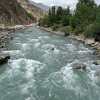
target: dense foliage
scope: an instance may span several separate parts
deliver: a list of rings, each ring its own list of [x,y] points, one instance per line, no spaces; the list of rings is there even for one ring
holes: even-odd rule
[[[69,6],[67,9],[63,9],[63,8],[59,6],[57,10],[56,9],[54,5],[49,11],[48,16],[45,16],[45,18],[39,20],[39,25],[42,26],[48,26],[48,27],[52,26],[56,24],[59,24],[60,26],[60,24],[64,26],[69,26],[71,16]]]
[[[57,10],[56,9],[54,5],[49,11],[48,17],[47,15],[45,18],[44,18],[40,20],[39,25],[42,26],[49,27],[53,26],[53,30],[55,30],[60,27],[64,26],[68,26],[69,28],[69,25],[71,29],[71,33],[73,31],[74,34],[84,34],[84,36],[89,37],[93,37],[97,40],[100,40],[100,6],[97,6],[97,5],[94,0],[78,0],[78,2],[76,6],[76,11],[75,9],[73,16],[70,12],[70,8],[68,6],[67,9],[63,9],[63,8],[59,6]],[[65,27],[64,29],[66,30]]]

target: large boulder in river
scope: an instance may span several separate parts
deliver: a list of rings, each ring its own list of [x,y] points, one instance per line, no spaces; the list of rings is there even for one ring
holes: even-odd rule
[[[4,54],[0,54],[0,65],[3,64],[7,63],[10,58],[10,55]]]
[[[79,64],[77,61],[75,64],[74,62],[71,66],[74,68],[72,69],[85,69],[86,67],[87,66],[83,63],[79,62]]]
[[[94,61],[93,64],[98,65],[100,65],[100,60],[96,60],[98,61]]]

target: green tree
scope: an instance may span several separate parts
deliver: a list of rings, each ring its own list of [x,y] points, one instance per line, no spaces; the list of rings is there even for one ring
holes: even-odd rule
[[[100,41],[100,4],[97,8],[97,16],[94,24],[92,28],[91,27],[91,32],[93,36],[94,36],[97,41]]]
[[[71,17],[70,9],[69,5],[66,10],[65,8],[63,11],[62,22],[63,27],[64,26],[69,26]]]
[[[73,16],[72,20],[71,21],[72,25],[71,23],[72,27],[74,26],[75,29],[75,27],[79,27],[83,28],[91,23],[93,23],[95,21],[96,15],[96,5],[94,1],[95,0],[79,0],[79,1],[76,6],[76,10],[74,15]],[[74,23],[72,22],[74,19]]]
[[[51,19],[51,23],[55,24],[56,20],[56,15],[55,6],[52,7]]]
[[[97,14],[96,21],[94,22],[99,23],[100,23],[100,4],[97,8]]]
[[[63,10],[61,6],[59,6],[57,10],[56,17],[56,21],[59,25],[61,22],[61,21],[63,14]]]

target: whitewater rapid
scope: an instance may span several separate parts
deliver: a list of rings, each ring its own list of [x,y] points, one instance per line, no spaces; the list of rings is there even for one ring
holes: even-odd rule
[[[85,45],[81,42],[74,40],[58,35],[48,32],[39,29],[34,27],[31,27],[24,30],[14,33],[14,39],[10,42],[9,46],[9,50],[2,50],[2,53],[9,54],[11,55],[11,58],[7,64],[1,66],[0,69],[0,100],[100,100],[100,78],[96,77],[95,74],[98,71],[100,71],[100,65],[97,66],[93,64],[93,61],[96,60],[100,59],[100,57],[93,55],[93,51],[89,48],[91,47]],[[85,71],[81,70],[73,70],[71,66],[70,65],[75,62],[83,62],[87,67]]]

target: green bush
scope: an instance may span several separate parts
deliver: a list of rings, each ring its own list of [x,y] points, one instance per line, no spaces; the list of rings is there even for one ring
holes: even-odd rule
[[[63,27],[59,30],[65,33],[65,37],[66,36],[70,35],[71,31],[71,27],[69,26],[65,26],[67,27]]]
[[[53,31],[57,30],[59,27],[56,23],[52,28]]]
[[[96,41],[100,41],[100,24],[98,23],[93,23],[95,24],[91,24],[87,26],[85,31],[84,32],[85,37],[88,37],[86,38],[91,37],[95,38]]]
[[[62,25],[65,26],[69,26],[69,17],[68,16],[64,16],[62,19]]]
[[[83,33],[83,29],[80,27],[76,27],[74,30],[74,34],[77,35]]]
[[[92,28],[91,31],[91,32],[95,38],[96,41],[100,41],[100,23],[95,23]]]
[[[93,33],[91,31],[92,29],[94,24],[90,24],[87,26],[86,27],[84,30],[84,35],[86,38],[93,37]]]
[[[38,25],[41,26],[47,26],[48,28],[49,24],[49,20],[48,22],[49,19],[46,17],[44,18],[39,20],[39,21]]]

